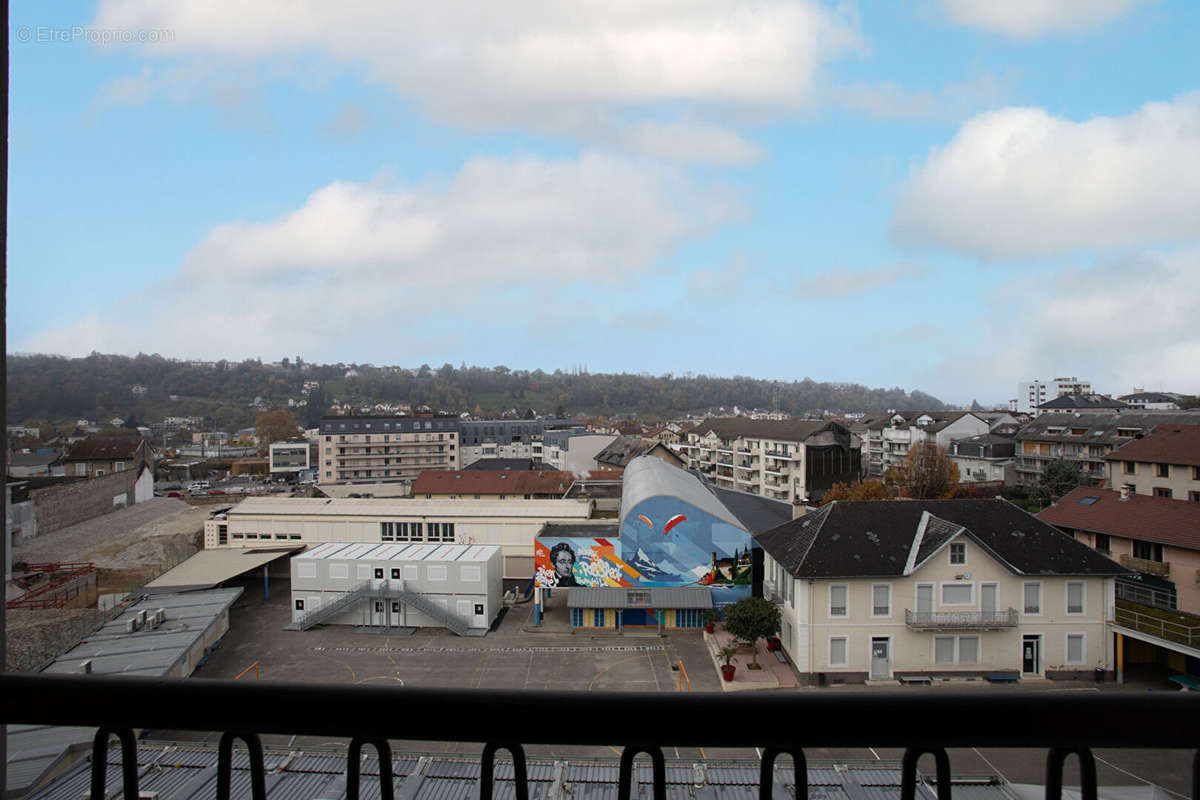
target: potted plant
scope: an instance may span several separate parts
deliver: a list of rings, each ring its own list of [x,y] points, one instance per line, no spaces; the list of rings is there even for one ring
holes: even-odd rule
[[[725,608],[725,629],[736,638],[750,643],[752,658],[748,668],[753,670],[762,669],[757,660],[757,652],[755,645],[759,638],[775,637],[780,630],[781,614],[778,606],[762,597],[746,597]]]
[[[724,658],[724,663],[721,667],[723,677],[726,682],[732,682],[737,667],[731,663],[732,658],[737,652],[736,648],[732,647],[725,647],[720,650],[720,655]]]
[[[767,648],[769,652],[775,652],[780,648],[781,644],[780,639],[776,636],[771,636],[766,639]]]
[[[715,630],[715,623],[719,617],[718,613],[712,609],[705,609],[702,613],[702,620],[703,620],[706,633],[713,634]]]

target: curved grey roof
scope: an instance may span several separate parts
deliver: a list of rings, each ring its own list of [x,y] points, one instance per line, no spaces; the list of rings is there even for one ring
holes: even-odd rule
[[[666,496],[675,497],[721,520],[740,528],[746,528],[696,477],[685,470],[672,466],[653,456],[641,456],[631,461],[624,470],[622,495],[619,518],[622,526],[627,514],[641,502],[655,496]]]

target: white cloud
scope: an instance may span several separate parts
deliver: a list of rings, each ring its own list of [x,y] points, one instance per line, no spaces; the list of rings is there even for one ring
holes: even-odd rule
[[[397,348],[414,347],[425,321],[441,324],[459,314],[478,320],[511,289],[543,285],[621,286],[688,237],[706,231],[742,213],[736,200],[719,188],[694,185],[674,170],[600,155],[586,155],[570,161],[474,159],[449,182],[399,186],[339,181],[317,190],[296,210],[265,222],[233,222],[217,227],[185,257],[176,276],[148,293],[126,299],[110,324],[91,317],[66,328],[42,333],[21,345],[29,351],[66,353],[162,351],[194,356],[311,352],[334,355],[350,343],[395,337]],[[181,319],[195,320],[196,326],[178,324]]]
[[[986,258],[1039,256],[1074,250],[1092,250],[1136,245],[1196,241],[1200,233],[1200,92],[1165,103],[1150,103],[1126,117],[1099,117],[1076,123],[1035,108],[1008,108],[980,114],[967,121],[947,145],[932,151],[925,164],[915,171],[898,202],[893,221],[897,237],[912,243],[938,244]]]
[[[1055,32],[1078,32],[1098,27],[1124,14],[1140,0],[940,0],[943,10],[954,23],[998,33],[1018,39],[1029,39]]]
[[[1008,91],[1007,82],[988,73],[962,81],[948,83],[936,89],[908,89],[895,82],[861,83],[837,87],[828,92],[829,102],[852,111],[883,119],[957,120],[982,108],[994,107]]]
[[[1119,396],[1138,386],[1188,393],[1200,393],[1200,331],[1195,324],[1196,308],[1200,308],[1200,248],[1187,248],[1169,252],[1147,252],[1106,260],[1095,265],[1065,268],[1036,279],[1026,274],[989,293],[973,326],[950,335],[943,331],[937,347],[939,361],[913,378],[919,386],[944,398],[964,400],[974,396],[1000,402],[1015,396],[1017,382],[1066,374],[1090,380],[1096,391]]]
[[[150,57],[244,64],[269,59],[286,62],[317,55],[338,65],[364,70],[368,79],[385,83],[442,121],[471,128],[523,127],[554,135],[587,133],[598,121],[607,129],[620,119],[628,145],[652,153],[670,149],[673,138],[690,158],[739,163],[755,155],[745,142],[713,125],[652,122],[635,116],[657,106],[686,103],[724,120],[731,111],[795,110],[811,101],[815,75],[822,63],[859,44],[856,20],[825,10],[816,0],[755,0],[734,4],[719,0],[587,0],[575,3],[536,3],[529,0],[504,0],[481,7],[465,0],[445,0],[406,14],[382,0],[339,3],[263,0],[250,7],[232,0],[183,0],[165,4],[150,0],[105,0],[92,23],[99,28],[172,30],[174,35],[143,49]]]
[[[809,276],[797,282],[795,286],[795,293],[802,297],[833,298],[845,299],[862,295],[871,291],[918,277],[921,271],[914,265],[908,264],[891,264],[863,270],[854,270],[842,267],[831,268]]]

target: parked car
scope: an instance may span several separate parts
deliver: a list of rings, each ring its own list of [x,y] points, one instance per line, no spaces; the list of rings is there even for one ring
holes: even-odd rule
[[[211,488],[211,485],[209,481],[196,481],[189,484],[188,491],[192,493],[201,493],[205,492]]]

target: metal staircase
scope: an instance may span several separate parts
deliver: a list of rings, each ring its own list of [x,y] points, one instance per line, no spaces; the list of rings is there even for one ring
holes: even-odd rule
[[[450,630],[460,636],[482,636],[487,632],[487,628],[472,628],[468,621],[438,604],[433,602],[423,595],[405,590],[402,584],[400,589],[385,589],[386,596],[391,599],[398,599],[410,606],[441,622]]]
[[[372,591],[370,581],[364,581],[350,591],[338,597],[333,601],[314,610],[306,610],[299,619],[286,626],[284,630],[304,631],[330,618],[351,605],[355,602],[368,596]]]

